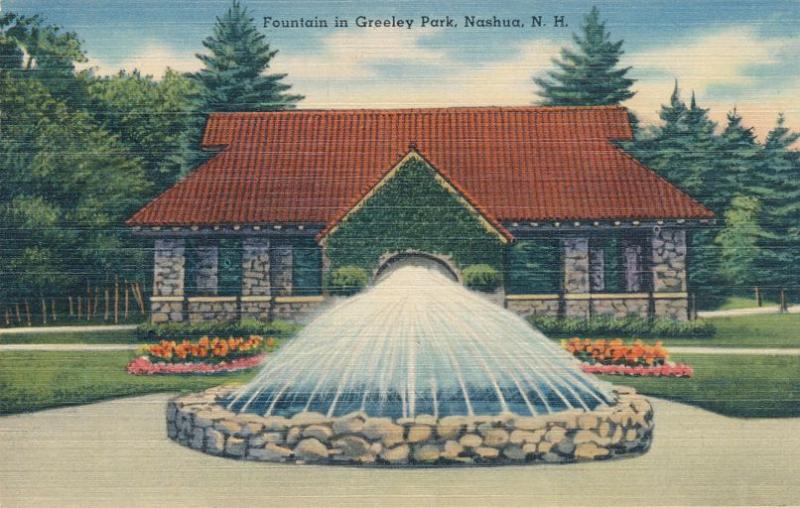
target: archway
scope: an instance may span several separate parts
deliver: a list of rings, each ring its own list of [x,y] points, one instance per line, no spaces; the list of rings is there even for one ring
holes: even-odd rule
[[[410,250],[405,251],[384,254],[380,259],[378,267],[373,275],[372,284],[377,283],[393,271],[402,266],[421,266],[434,269],[438,271],[456,282],[461,282],[461,276],[459,271],[449,256],[434,254],[422,251]]]

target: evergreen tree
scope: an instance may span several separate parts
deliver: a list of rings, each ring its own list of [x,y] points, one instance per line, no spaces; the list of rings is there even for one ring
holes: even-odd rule
[[[211,54],[197,54],[205,66],[193,76],[200,86],[199,98],[202,113],[222,111],[230,112],[243,111],[273,111],[293,108],[304,97],[285,93],[292,87],[282,82],[287,74],[265,74],[278,50],[272,50],[246,9],[236,0],[224,16],[218,17],[212,35],[203,41],[203,45]]]
[[[785,126],[785,118],[780,114],[775,127],[768,133],[764,143],[763,154],[758,174],[763,181],[759,191],[763,209],[759,225],[765,233],[760,244],[760,257],[758,265],[760,284],[777,288],[782,287],[800,287],[800,278],[796,269],[797,263],[800,259],[800,200],[800,152],[792,149],[793,144],[800,138],[800,133],[795,133]]]
[[[762,151],[761,146],[758,142],[752,127],[745,127],[742,123],[742,118],[735,108],[727,114],[727,124],[720,137],[720,164],[724,169],[724,181],[721,177],[716,186],[719,190],[729,196],[740,194],[744,195],[753,194],[752,190],[760,184],[756,173]]]
[[[305,97],[286,93],[292,86],[283,82],[286,74],[267,74],[270,64],[278,51],[272,49],[248,12],[248,10],[235,0],[224,16],[217,18],[212,34],[201,43],[210,53],[195,55],[204,63],[204,68],[191,76],[196,85],[196,91],[192,95],[194,113],[187,132],[182,165],[184,172],[197,166],[208,158],[208,154],[201,151],[199,147],[208,114],[215,112],[270,111],[292,109]]]
[[[552,59],[558,70],[550,71],[547,78],[535,78],[534,82],[540,88],[536,93],[542,97],[541,104],[551,106],[610,105],[618,104],[634,96],[635,92],[629,90],[635,81],[626,76],[631,67],[618,68],[619,61],[624,52],[622,48],[623,40],[612,42],[597,8],[593,8],[585,18],[580,35],[572,34],[576,49],[562,48],[560,59]]]
[[[757,222],[763,208],[756,197],[737,196],[732,199],[730,208],[726,212],[724,218],[725,225],[714,241],[720,250],[720,279],[734,292],[742,293],[761,284],[758,278],[759,242],[764,238],[764,233]]]

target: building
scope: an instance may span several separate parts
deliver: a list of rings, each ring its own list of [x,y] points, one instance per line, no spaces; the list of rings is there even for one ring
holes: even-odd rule
[[[558,314],[572,317],[641,315],[687,319],[687,233],[714,219],[709,210],[624,152],[616,143],[633,138],[627,111],[620,107],[473,107],[436,109],[292,111],[284,112],[211,114],[201,146],[217,153],[184,179],[146,205],[126,222],[145,240],[154,242],[153,322],[227,320],[240,316],[299,319],[325,303],[324,279],[339,266],[359,265],[372,274],[404,252],[429,256],[457,274],[469,264],[489,264],[504,273],[504,287],[498,299],[521,314]]]

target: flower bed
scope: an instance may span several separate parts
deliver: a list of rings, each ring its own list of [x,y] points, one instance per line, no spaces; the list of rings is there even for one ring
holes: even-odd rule
[[[676,364],[669,362],[662,365],[649,367],[645,366],[609,365],[583,363],[582,370],[587,373],[594,374],[637,376],[674,377],[691,377],[693,374],[693,368],[686,364]]]
[[[196,343],[186,339],[181,342],[162,340],[157,344],[145,346],[141,349],[142,355],[128,363],[127,372],[136,375],[169,374],[203,374],[235,371],[254,367],[262,361],[267,351],[272,351],[277,345],[277,341],[272,337],[265,339],[259,336],[252,335],[246,339],[242,337],[214,338],[202,337]]]
[[[194,362],[192,363],[154,363],[146,356],[139,357],[133,360],[128,364],[126,369],[128,373],[135,375],[180,374],[211,374],[232,372],[251,368],[259,365],[266,355],[262,354],[253,356],[215,363]]]
[[[669,354],[660,341],[652,345],[646,344],[639,340],[635,340],[632,344],[626,344],[620,339],[607,340],[603,339],[594,340],[588,339],[573,338],[562,342],[562,347],[583,362],[582,369],[586,373],[596,374],[668,377],[690,377],[694,374],[692,367],[688,365],[669,361]]]

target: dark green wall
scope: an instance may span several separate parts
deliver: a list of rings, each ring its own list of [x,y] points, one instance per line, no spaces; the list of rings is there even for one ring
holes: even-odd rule
[[[420,159],[410,159],[360,208],[327,237],[327,251],[332,269],[347,265],[358,266],[370,271],[376,268],[379,258],[384,253],[412,249],[451,256],[460,267],[484,262],[502,271],[504,246],[496,234],[487,231],[476,214],[468,209],[458,196],[444,188],[435,178],[436,171]]]

